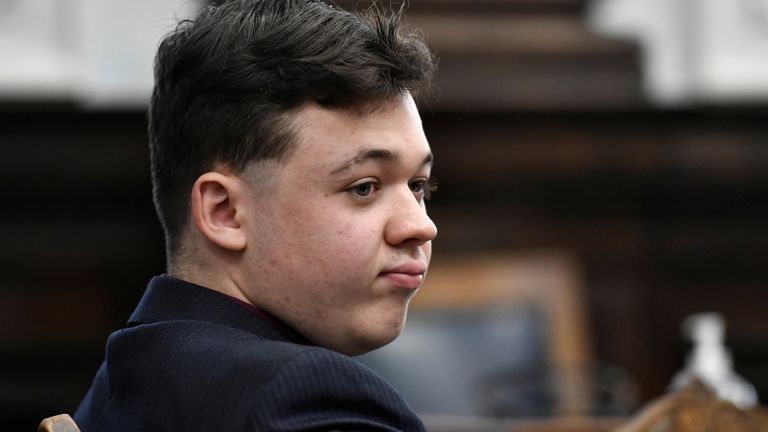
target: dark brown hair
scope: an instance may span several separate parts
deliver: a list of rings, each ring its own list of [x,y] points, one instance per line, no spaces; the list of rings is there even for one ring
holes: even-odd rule
[[[155,62],[155,83],[149,114],[149,124],[153,194],[158,215],[165,231],[169,260],[179,247],[179,237],[188,222],[190,191],[196,179],[218,163],[240,173],[250,162],[269,159],[281,161],[292,148],[293,140],[286,119],[291,110],[310,100],[328,106],[356,106],[389,99],[408,92],[415,93],[428,86],[435,67],[434,59],[419,36],[400,27],[402,9],[386,13],[374,7],[363,14],[350,13],[319,1],[305,0],[230,0],[204,8],[196,19],[183,22],[160,43]]]

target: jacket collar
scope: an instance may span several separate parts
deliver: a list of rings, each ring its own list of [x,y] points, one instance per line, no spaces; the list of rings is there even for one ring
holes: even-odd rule
[[[162,275],[151,279],[143,296],[128,322],[129,326],[167,321],[184,320],[200,321],[224,325],[253,333],[272,340],[286,341],[303,344],[310,344],[307,340],[282,322],[260,310],[254,311],[243,306],[234,298],[208,288],[168,276]]]

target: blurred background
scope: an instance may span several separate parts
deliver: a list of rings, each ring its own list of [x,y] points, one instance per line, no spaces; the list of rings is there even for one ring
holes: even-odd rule
[[[422,118],[437,161],[434,173],[441,187],[428,207],[441,232],[435,242],[435,270],[416,302],[402,346],[394,345],[371,363],[421,347],[424,368],[445,369],[435,382],[451,382],[475,395],[473,401],[446,401],[447,413],[486,416],[529,417],[558,415],[551,399],[568,388],[524,393],[546,381],[571,382],[593,394],[577,412],[592,416],[627,416],[643,403],[661,395],[685,363],[690,344],[680,331],[681,322],[692,313],[716,310],[724,317],[735,370],[754,385],[763,403],[768,397],[768,272],[768,11],[767,0],[412,0],[408,11],[409,23],[420,28],[441,61],[435,89],[422,103]],[[159,37],[203,4],[176,0],[3,0],[0,4],[0,176],[4,198],[0,216],[0,430],[31,430],[43,417],[75,410],[101,361],[107,335],[124,324],[151,276],[164,272],[163,237],[152,207],[145,116],[152,80],[151,60]],[[463,341],[473,340],[474,357],[445,350],[434,328],[448,328]],[[486,288],[476,287],[462,276],[487,274]],[[427,401],[452,389],[420,395]],[[462,383],[464,374],[478,378],[476,383]],[[441,411],[418,402],[421,411]]]

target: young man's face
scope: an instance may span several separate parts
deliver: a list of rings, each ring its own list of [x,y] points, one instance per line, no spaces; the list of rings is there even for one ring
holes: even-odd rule
[[[424,197],[432,165],[432,156],[413,100],[407,96],[383,104],[375,110],[325,109],[311,103],[301,107],[294,119],[298,137],[298,147],[276,173],[275,183],[265,189],[253,188],[252,200],[248,200],[247,247],[241,270],[244,277],[238,284],[249,300],[280,318],[318,345],[351,355],[372,350],[393,340],[402,330],[409,301],[421,284],[431,256],[431,240],[436,236],[436,227],[426,213]]]

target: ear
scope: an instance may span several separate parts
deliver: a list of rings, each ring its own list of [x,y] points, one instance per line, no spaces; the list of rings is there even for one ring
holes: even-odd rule
[[[216,245],[228,250],[237,251],[245,249],[246,245],[246,234],[239,220],[238,213],[244,211],[239,207],[242,186],[235,177],[217,172],[207,172],[199,177],[193,186],[191,197],[191,206],[192,218],[196,227],[203,236]]]

